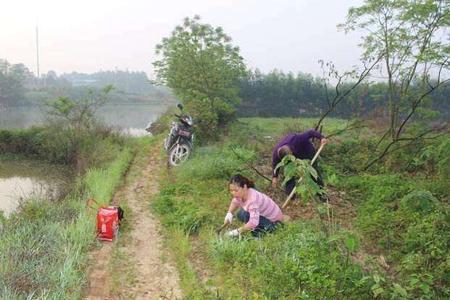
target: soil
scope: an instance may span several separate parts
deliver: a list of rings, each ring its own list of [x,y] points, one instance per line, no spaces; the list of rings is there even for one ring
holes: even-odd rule
[[[148,163],[140,166],[134,162],[133,168],[142,168],[137,171],[139,175],[134,178],[128,174],[123,187],[115,194],[113,203],[126,206],[125,215],[127,219],[129,230],[124,236],[119,235],[117,239],[124,238],[127,242],[123,245],[119,242],[101,242],[101,247],[90,254],[90,270],[88,274],[88,283],[84,299],[98,300],[103,299],[182,299],[182,293],[179,282],[179,276],[169,252],[164,246],[160,223],[150,210],[149,204],[159,191],[158,180],[158,175],[164,166],[163,162],[158,157],[160,145],[155,145],[151,150]],[[114,282],[113,274],[127,271],[133,280],[121,281],[119,285]],[[118,250],[125,261],[112,263],[113,247],[120,247]]]

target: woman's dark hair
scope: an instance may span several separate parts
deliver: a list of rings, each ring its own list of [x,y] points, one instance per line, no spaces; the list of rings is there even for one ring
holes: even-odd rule
[[[234,184],[240,187],[244,187],[245,184],[248,188],[254,188],[255,186],[254,182],[249,179],[248,178],[241,175],[241,174],[237,174],[233,176],[232,176],[229,183],[232,184]]]

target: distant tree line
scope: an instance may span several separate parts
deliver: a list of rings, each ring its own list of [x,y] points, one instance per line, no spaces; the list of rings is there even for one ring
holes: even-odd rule
[[[100,87],[111,84],[118,90],[127,93],[132,93],[141,94],[150,93],[158,88],[151,84],[145,72],[135,72],[116,70],[114,71],[102,71],[91,74],[87,74],[74,72],[61,75],[61,77],[69,81],[75,86],[90,85]]]
[[[264,74],[257,69],[249,72],[247,77],[240,81],[240,94],[241,102],[237,111],[239,116],[280,117],[317,117],[326,109],[328,100],[334,96],[335,90],[333,86],[326,88],[321,78],[315,77],[309,74],[300,73],[296,75],[292,73],[284,73],[277,70]],[[385,81],[375,83],[364,83],[357,86],[334,111],[331,116],[344,118],[359,117],[381,117],[387,114],[386,108],[388,104],[388,85]],[[429,95],[425,104],[421,111],[421,115],[429,117],[448,119],[450,108],[450,86],[446,85],[439,88]],[[351,81],[343,85],[352,85]]]
[[[6,60],[0,58],[0,108],[17,106],[36,105],[40,105],[47,101],[61,97],[69,97],[73,99],[82,99],[92,90],[101,91],[105,86],[114,85],[114,91],[110,93],[109,98],[111,102],[123,102],[144,101],[150,98],[156,100],[174,102],[175,100],[167,88],[155,85],[151,83],[144,72],[134,72],[117,70],[113,71],[102,71],[91,74],[73,72],[68,74],[62,74],[58,76],[55,71],[49,71],[39,77],[35,76],[24,64],[11,64]]]
[[[9,106],[19,104],[25,100],[26,85],[29,84],[33,77],[32,73],[22,64],[10,64],[5,60],[0,59],[0,107]]]

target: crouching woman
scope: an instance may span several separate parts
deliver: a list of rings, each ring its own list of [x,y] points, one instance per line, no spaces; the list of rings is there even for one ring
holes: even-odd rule
[[[237,174],[230,179],[229,186],[229,190],[233,197],[225,218],[225,223],[231,223],[233,219],[233,215],[236,210],[238,210],[236,217],[245,224],[240,228],[229,231],[227,235],[231,237],[238,236],[247,231],[251,231],[252,235],[257,237],[266,232],[273,232],[279,224],[283,221],[283,215],[278,205],[268,196],[254,189],[254,183],[247,178],[239,174]]]

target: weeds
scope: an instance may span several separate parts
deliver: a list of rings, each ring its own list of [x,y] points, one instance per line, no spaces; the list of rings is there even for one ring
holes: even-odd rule
[[[238,145],[252,163],[267,164],[267,156],[278,137],[287,131],[311,128],[314,120],[303,120],[294,124],[291,119],[267,119],[247,118],[231,127],[226,137],[219,143],[198,149],[194,158],[174,172],[170,182],[161,182],[162,188],[154,208],[160,213],[164,225],[176,232],[178,241],[183,235],[184,254],[193,252],[191,240],[201,239],[201,249],[208,258],[207,264],[214,270],[217,298],[235,299],[432,299],[449,297],[448,260],[449,234],[448,183],[444,176],[448,170],[448,138],[432,141],[433,149],[425,147],[418,159],[413,160],[416,151],[407,151],[402,155],[394,155],[364,174],[360,171],[377,142],[368,128],[358,131],[343,133],[331,140],[322,154],[325,183],[345,192],[345,201],[351,201],[357,208],[357,218],[351,229],[344,230],[337,224],[329,224],[335,227],[330,231],[323,231],[319,221],[304,222],[299,218],[275,233],[259,239],[226,240],[219,239],[212,233],[214,225],[221,224],[230,199],[227,189],[228,177],[238,170],[255,179],[254,174],[227,149],[228,145]],[[188,282],[198,287],[197,298],[206,297],[206,289],[192,273]],[[343,124],[334,119],[330,124],[325,125],[326,131],[337,131]],[[386,256],[386,266],[379,266],[376,255],[382,253]],[[367,257],[360,261],[354,258],[361,252]],[[183,266],[190,265],[185,256]]]
[[[133,156],[131,150],[127,148],[118,155],[107,169],[91,169],[85,179],[79,181],[79,186],[62,201],[50,202],[39,199],[27,202],[20,211],[13,213],[9,218],[2,221],[3,229],[0,233],[0,284],[2,288],[0,298],[10,299],[23,298],[63,299],[80,298],[84,281],[88,249],[95,243],[94,232],[94,212],[85,207],[85,199],[89,196],[94,196],[103,203],[107,203],[111,200],[111,196],[117,187]]]

